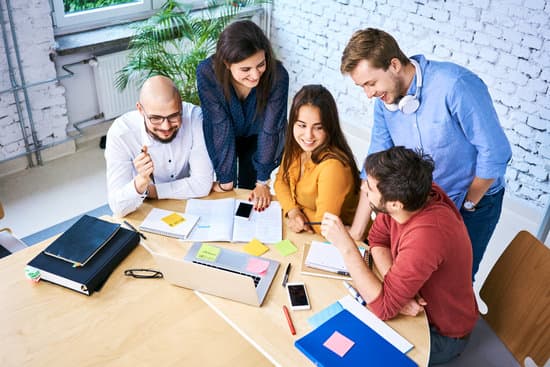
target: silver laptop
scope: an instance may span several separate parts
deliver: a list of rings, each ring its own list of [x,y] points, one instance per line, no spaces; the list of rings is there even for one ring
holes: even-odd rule
[[[203,244],[196,242],[191,247],[184,259],[179,259],[155,252],[151,252],[165,278],[172,284],[256,306],[261,306],[279,267],[280,263],[274,260],[254,256],[220,247],[220,252],[214,262],[195,257]],[[258,274],[247,271],[247,266],[253,258],[260,259],[269,263],[265,272]]]

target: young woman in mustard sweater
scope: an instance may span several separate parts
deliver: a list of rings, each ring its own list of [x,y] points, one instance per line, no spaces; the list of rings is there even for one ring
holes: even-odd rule
[[[351,150],[341,129],[335,100],[327,89],[320,85],[305,85],[295,96],[291,107],[282,163],[277,174],[274,187],[277,197],[281,204],[290,229],[295,232],[307,231],[320,233],[320,226],[310,222],[321,222],[324,212],[329,212],[341,217],[345,224],[351,224],[357,206],[360,184],[358,170]]]

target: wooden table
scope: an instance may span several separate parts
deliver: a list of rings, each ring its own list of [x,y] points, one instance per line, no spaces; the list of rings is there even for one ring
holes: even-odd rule
[[[285,257],[273,248],[263,255],[279,261],[281,265],[262,307],[258,308],[222,298],[195,292],[245,338],[259,350],[275,365],[288,366],[304,366],[311,365],[310,361],[294,347],[294,341],[312,330],[306,319],[348,294],[340,280],[309,276],[300,274],[304,244],[313,240],[324,240],[321,236],[303,233],[297,234],[287,230],[283,223],[283,238],[288,238],[299,248],[295,254]],[[426,315],[422,314],[416,317],[400,316],[386,323],[416,346],[407,355],[420,366],[426,366],[428,362],[430,339]],[[291,335],[282,310],[282,304],[288,304],[288,298],[285,288],[281,286],[287,262],[293,263],[289,281],[305,282],[313,309],[306,311],[290,311],[297,332],[296,336]],[[191,244],[147,233],[147,243],[156,251],[169,253],[174,256],[183,257]],[[184,210],[184,203],[170,200],[156,202],[155,206],[171,210]],[[145,205],[126,219],[138,226],[150,209]],[[243,200],[248,196],[245,190],[237,190],[236,194],[212,194],[211,198],[220,198],[234,196]],[[242,244],[221,243],[218,245],[242,251]]]
[[[273,364],[284,366],[308,366],[312,363],[294,347],[294,341],[310,331],[307,318],[346,295],[346,290],[339,280],[300,275],[300,267],[304,242],[322,238],[315,235],[290,233],[283,229],[286,236],[300,249],[297,253],[283,258],[274,248],[263,255],[281,261],[281,266],[262,307],[255,307],[173,286],[162,280],[126,278],[122,273],[123,269],[140,267],[156,268],[153,258],[141,247],[136,248],[118,267],[101,290],[89,297],[49,284],[32,284],[23,278],[24,265],[51,241],[48,241],[0,260],[0,296],[0,366],[75,365],[149,366],[154,364],[160,366],[181,365],[196,366],[264,366]],[[407,354],[420,366],[426,366],[429,355],[429,332],[425,314],[415,317],[401,316],[387,323],[416,346]],[[288,304],[286,292],[281,284],[287,262],[293,263],[289,281],[305,281],[313,309],[306,311],[290,311],[298,334],[291,336],[281,305]],[[146,243],[156,251],[183,258],[191,243],[147,233]],[[176,200],[147,201],[135,212],[124,218],[137,227],[153,206],[172,210],[185,211],[185,202]],[[235,193],[215,193],[210,198],[232,197]],[[225,247],[241,250],[243,245],[224,243]],[[238,190],[236,196],[245,199],[247,192]]]
[[[130,366],[134,367],[167,366],[270,366],[271,363],[190,290],[174,287],[165,281],[157,279],[134,279],[123,275],[123,269],[139,266],[155,268],[154,259],[139,245],[111,275],[101,290],[89,297],[56,285],[43,282],[36,284],[24,279],[24,265],[49,244],[49,240],[0,260],[0,367],[80,366]]]

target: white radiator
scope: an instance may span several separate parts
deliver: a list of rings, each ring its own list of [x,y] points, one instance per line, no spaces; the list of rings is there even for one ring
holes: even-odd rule
[[[130,82],[128,86],[121,92],[115,86],[116,73],[126,65],[129,51],[124,51],[116,53],[101,56],[97,56],[97,64],[93,69],[97,94],[100,110],[104,115],[104,119],[109,120],[115,118],[129,111],[134,110],[139,96],[139,89],[135,82]]]

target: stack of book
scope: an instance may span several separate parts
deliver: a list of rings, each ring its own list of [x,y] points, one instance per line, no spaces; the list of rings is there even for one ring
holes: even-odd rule
[[[124,229],[118,224],[107,222],[91,216],[84,215],[65,232],[27,264],[26,272],[32,274],[35,279],[39,279],[54,283],[87,295],[91,295],[95,291],[99,290],[108,277],[116,267],[139,243],[139,236],[137,232]]]

